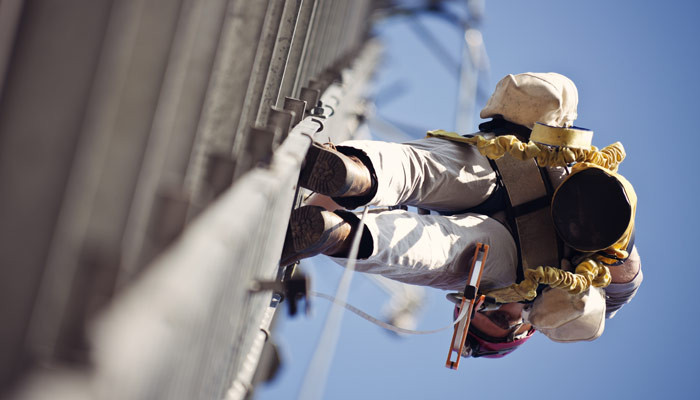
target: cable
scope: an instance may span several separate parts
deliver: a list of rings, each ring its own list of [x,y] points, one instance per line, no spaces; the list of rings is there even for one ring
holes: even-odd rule
[[[452,323],[446,326],[437,329],[421,331],[419,330],[414,330],[398,327],[380,320],[370,315],[350,304],[340,300],[330,295],[313,291],[309,291],[309,295],[328,300],[354,313],[360,317],[380,327],[394,332],[403,334],[420,335],[434,334],[447,329],[452,328],[457,324],[465,317],[467,308],[461,311],[457,319]]]
[[[343,309],[336,310],[332,307],[329,313],[315,352],[305,375],[299,394],[297,399],[321,399],[325,388],[332,358],[333,358],[339,336],[343,313]],[[419,331],[400,328],[377,319],[347,303],[347,299],[352,276],[354,271],[362,233],[364,229],[364,220],[369,208],[365,206],[353,240],[345,269],[339,284],[336,297],[310,290],[310,295],[329,300],[335,305],[340,306],[381,327],[399,333],[419,335],[436,333],[454,326],[466,316],[466,306],[460,313],[458,317],[452,324],[438,329],[426,331]]]
[[[321,399],[326,384],[331,362],[337,345],[343,313],[343,309],[335,310],[331,308],[322,332],[318,345],[305,375],[298,397],[304,400]],[[364,220],[369,208],[365,206],[352,242],[345,270],[338,285],[337,300],[344,303],[347,299],[361,239],[365,224]]]

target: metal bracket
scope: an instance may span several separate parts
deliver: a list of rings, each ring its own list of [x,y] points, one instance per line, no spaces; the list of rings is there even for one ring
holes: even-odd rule
[[[245,137],[244,152],[241,153],[236,161],[236,165],[234,171],[233,180],[237,180],[243,174],[256,167],[264,167],[268,166],[272,157],[275,146],[275,130],[266,128],[261,128],[251,127]]]
[[[306,107],[306,103],[305,101],[289,97],[285,97],[283,106],[284,110],[290,111],[294,113],[294,117],[292,122],[292,126],[295,126],[303,120]]]
[[[287,136],[292,127],[292,123],[295,116],[294,112],[274,107],[271,107],[270,113],[268,115],[267,128],[275,130],[275,136],[274,145],[275,147],[283,142]]]
[[[299,99],[306,102],[306,106],[305,110],[307,113],[311,113],[312,109],[316,106],[320,98],[320,90],[306,87],[301,87]]]
[[[288,277],[283,280],[265,281],[267,280],[256,280],[251,283],[250,292],[272,291],[281,297],[280,301],[287,300],[288,308],[288,312],[290,316],[296,315],[298,308],[298,302],[303,299],[305,303],[304,311],[308,314],[309,310],[309,300],[308,291],[310,286],[309,277],[297,272],[296,276]]]
[[[312,109],[310,114],[318,118],[323,118],[324,120],[327,116],[325,114],[325,109],[321,101],[319,101],[317,105]]]

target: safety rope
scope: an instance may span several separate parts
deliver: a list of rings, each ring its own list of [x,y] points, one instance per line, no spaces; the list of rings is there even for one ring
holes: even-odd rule
[[[342,308],[337,312],[330,311],[323,329],[318,345],[305,375],[298,397],[300,399],[318,399],[322,398],[330,367],[339,336],[343,313]],[[462,311],[454,323],[442,328],[431,331],[413,331],[391,325],[377,319],[347,303],[348,294],[353,272],[354,272],[362,234],[365,224],[364,220],[368,212],[368,207],[365,205],[353,239],[344,272],[339,283],[336,297],[321,293],[310,291],[311,295],[329,300],[334,304],[343,307],[373,323],[386,329],[401,333],[416,334],[428,334],[438,332],[450,328],[463,319],[467,311]]]
[[[494,160],[498,159],[507,153],[519,160],[536,159],[540,166],[565,166],[572,163],[591,163],[615,172],[626,156],[624,148],[620,142],[613,143],[599,151],[594,145],[589,148],[553,147],[531,141],[524,143],[512,135],[506,135],[488,138],[478,135],[470,137],[465,137],[453,132],[441,130],[431,130],[426,135],[430,137],[439,137],[450,140],[470,144],[476,147],[482,155]]]
[[[524,271],[525,279],[519,283],[513,284],[507,287],[486,292],[487,296],[493,297],[498,303],[507,303],[533,300],[537,295],[537,288],[539,284],[546,284],[553,288],[563,289],[571,294],[580,294],[592,286],[597,287],[607,287],[611,282],[611,275],[608,267],[593,259],[587,259],[576,266],[575,273],[548,266],[541,266]]]
[[[335,312],[331,309],[328,315],[320,338],[310,364],[306,372],[298,397],[300,399],[322,399],[332,358],[336,349],[343,315],[342,310]],[[365,224],[364,220],[368,211],[368,206],[365,206],[352,242],[345,270],[339,283],[336,295],[340,302],[346,302],[352,277],[355,267],[357,255],[359,251],[360,241]]]
[[[372,316],[352,305],[346,302],[341,301],[333,296],[323,293],[311,291],[307,294],[330,301],[354,313],[360,317],[380,327],[400,334],[419,335],[425,335],[437,333],[454,327],[457,324],[465,317],[467,308],[464,308],[454,322],[446,326],[440,328],[429,330],[413,330],[399,327],[380,320]]]

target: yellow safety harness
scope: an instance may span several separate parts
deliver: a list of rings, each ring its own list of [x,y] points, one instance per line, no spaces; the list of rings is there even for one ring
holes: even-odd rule
[[[612,265],[619,259],[625,259],[628,255],[626,250],[633,234],[636,197],[630,183],[616,172],[620,163],[624,160],[626,154],[622,144],[617,142],[600,150],[591,145],[593,131],[574,128],[557,128],[537,123],[533,129],[528,143],[524,143],[513,135],[507,135],[488,138],[481,136],[464,137],[456,133],[439,130],[428,131],[428,137],[436,137],[469,144],[475,146],[481,154],[492,160],[497,160],[507,154],[518,160],[526,160],[535,159],[540,167],[562,167],[576,163],[572,168],[572,173],[587,168],[600,168],[618,179],[626,190],[632,209],[632,218],[626,231],[616,243],[601,251],[611,257],[599,253],[585,259],[577,265],[573,272],[567,271],[551,266],[530,266],[523,271],[524,277],[522,281],[503,288],[492,290],[486,293],[500,303],[506,303],[533,300],[537,295],[537,288],[540,283],[564,290],[572,294],[579,294],[591,287],[607,287],[611,281],[610,271],[605,264]]]
[[[523,143],[513,135],[506,135],[488,139],[481,136],[464,137],[456,133],[439,130],[428,131],[428,137],[436,137],[469,144],[475,146],[481,154],[493,160],[499,159],[507,153],[519,160],[535,159],[540,166],[562,167],[574,163],[587,163],[599,166],[615,173],[619,165],[624,159],[626,154],[624,148],[620,142],[613,143],[599,151],[594,145],[587,148],[580,148],[561,145],[550,145],[540,142],[534,142],[533,137],[538,128],[545,125],[537,124],[533,130],[533,135],[528,143]],[[555,128],[544,126],[548,129],[568,129],[566,128]]]

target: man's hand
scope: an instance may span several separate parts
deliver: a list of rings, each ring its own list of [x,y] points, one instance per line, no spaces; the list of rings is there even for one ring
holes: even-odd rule
[[[629,256],[621,265],[609,267],[612,279],[612,283],[626,283],[632,281],[639,272],[641,264],[640,257],[635,246],[634,246]]]

